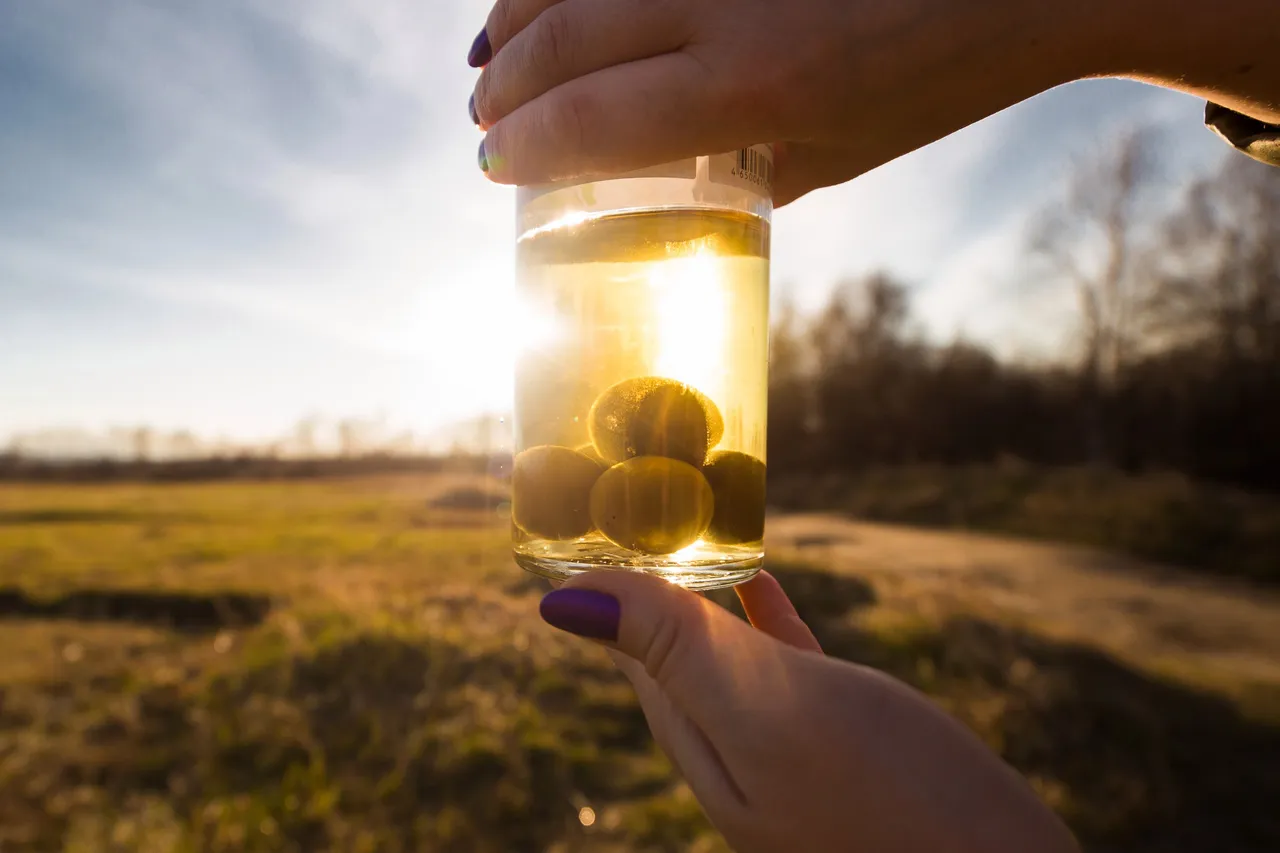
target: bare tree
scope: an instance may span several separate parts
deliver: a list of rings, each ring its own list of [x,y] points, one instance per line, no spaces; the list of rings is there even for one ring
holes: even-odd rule
[[[887,273],[877,272],[862,278],[846,280],[838,284],[834,296],[813,327],[813,335],[818,357],[825,363],[864,360],[884,355],[901,341],[909,316],[909,301],[906,287]]]
[[[363,448],[362,440],[364,431],[360,422],[354,419],[346,419],[339,422],[338,427],[340,454],[343,458],[352,458],[360,454]]]
[[[1158,177],[1152,130],[1129,130],[1091,160],[1081,164],[1071,177],[1064,198],[1043,212],[1033,231],[1032,252],[1045,264],[1051,276],[1069,282],[1077,292],[1081,308],[1083,370],[1103,383],[1113,380],[1135,351],[1137,310],[1142,300],[1144,257],[1142,245],[1144,224],[1149,221],[1149,193]]]
[[[909,414],[905,411],[906,375],[920,359],[907,337],[909,306],[907,287],[887,274],[877,273],[841,283],[827,308],[817,317],[809,332],[818,367],[814,377],[815,422],[823,434],[827,459],[853,464],[876,458],[892,459],[903,441]]]
[[[151,460],[155,452],[156,434],[154,430],[148,427],[139,427],[132,431],[132,447],[135,460],[141,462],[146,462]]]
[[[194,459],[200,454],[200,443],[194,434],[189,430],[181,430],[174,433],[170,438],[170,454],[174,457],[180,459]]]
[[[785,300],[775,313],[769,337],[769,379],[768,454],[771,464],[793,465],[808,462],[813,437],[817,430],[812,393],[813,356],[805,328],[793,303]]]
[[[320,426],[318,418],[311,416],[300,420],[295,426],[293,439],[294,453],[303,458],[314,458],[317,454],[317,433]]]
[[[1080,378],[1090,455],[1096,463],[1107,461],[1104,398],[1139,348],[1140,308],[1144,301],[1147,264],[1143,245],[1151,218],[1149,203],[1159,175],[1152,130],[1136,129],[1124,133],[1112,145],[1076,169],[1061,200],[1044,211],[1033,227],[1031,246],[1032,257],[1043,265],[1050,278],[1074,287],[1080,303],[1081,341]]]
[[[1151,333],[1168,346],[1207,346],[1225,361],[1280,362],[1280,172],[1243,157],[1231,156],[1217,173],[1198,180],[1188,189],[1183,204],[1165,222],[1158,245],[1156,282],[1147,306]]]

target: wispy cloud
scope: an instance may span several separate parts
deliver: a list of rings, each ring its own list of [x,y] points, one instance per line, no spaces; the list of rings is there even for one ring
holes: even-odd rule
[[[474,74],[461,59],[488,2],[406,3],[401,0],[305,0],[91,4],[45,0],[7,5],[0,33],[0,115],[0,381],[0,432],[49,424],[103,425],[144,420],[242,435],[275,434],[306,413],[365,414],[379,410],[408,425],[428,426],[503,404],[509,387],[506,368],[517,318],[512,309],[512,192],[485,182],[472,165],[477,135],[463,116]],[[775,280],[812,305],[838,277],[878,266],[898,270],[919,285],[921,311],[936,334],[959,328],[990,336],[1006,335],[1008,324],[991,321],[1014,303],[996,271],[1027,208],[1048,192],[1067,158],[1122,120],[1159,115],[1186,125],[1186,141],[1200,135],[1191,101],[1130,84],[1093,84],[1039,98],[853,182],[812,196],[776,215]]]
[[[54,340],[35,341],[33,310],[0,312],[0,336],[23,342],[24,351],[0,350],[0,386],[9,400],[52,373],[81,374],[57,339],[92,339],[108,364],[139,343],[119,340],[109,328],[84,328],[104,296],[194,327],[188,342],[208,337],[208,328],[238,328],[237,337],[303,338],[375,373],[360,384],[380,389],[385,403],[413,418],[435,420],[501,402],[505,375],[490,383],[453,383],[449,366],[496,329],[485,318],[510,290],[510,192],[489,186],[471,166],[475,137],[462,116],[472,73],[459,60],[484,8],[394,3],[276,3],[263,15],[261,4],[177,5],[122,2],[91,15],[73,4],[54,2],[22,9],[7,39],[23,44],[21,73],[4,93],[6,101],[28,103],[26,127],[0,136],[4,162],[22,164],[21,173],[6,173],[0,187],[25,203],[4,206],[0,259],[5,303],[45,298],[61,321]],[[287,400],[295,392],[278,372],[284,353],[275,353],[235,382],[218,427],[262,429],[242,397],[266,386]],[[95,407],[82,397],[5,410],[11,420],[122,417],[120,406]],[[350,378],[326,363],[332,408],[364,405]],[[237,370],[235,352],[249,342],[227,337],[224,352],[208,351],[219,369]],[[413,366],[416,390],[388,379],[387,358]],[[143,373],[160,374],[166,366],[156,362]],[[263,341],[251,348],[270,354],[274,348]],[[120,370],[111,385],[130,381]]]

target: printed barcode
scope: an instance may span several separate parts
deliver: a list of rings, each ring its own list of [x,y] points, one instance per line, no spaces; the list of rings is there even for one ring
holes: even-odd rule
[[[773,164],[769,158],[752,148],[747,148],[737,151],[737,163],[733,171],[735,176],[749,181],[759,186],[771,187],[773,179]]]

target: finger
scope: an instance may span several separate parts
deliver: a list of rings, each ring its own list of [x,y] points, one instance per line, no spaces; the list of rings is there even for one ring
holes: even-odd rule
[[[779,583],[771,574],[761,571],[752,580],[735,587],[750,623],[757,629],[782,642],[802,650],[822,652],[820,644],[802,620]]]
[[[610,175],[695,156],[733,149],[738,146],[736,119],[722,115],[716,103],[723,103],[700,63],[681,51],[615,66],[570,81],[526,103],[490,128],[483,143],[482,166],[497,183],[524,185]]]
[[[678,49],[689,39],[683,23],[688,3],[674,3],[669,0],[563,0],[543,10],[533,21],[516,33],[494,57],[478,80],[473,97],[474,112],[481,128],[487,128],[523,104],[568,81],[611,66],[655,56]]]
[[[544,619],[555,627],[604,642],[641,664],[644,672],[669,696],[673,704],[709,732],[727,724],[734,715],[768,701],[781,676],[776,673],[779,654],[784,648],[720,607],[703,598],[659,578],[637,573],[602,571],[579,575],[543,598],[540,610]]]
[[[483,29],[475,41],[468,58],[473,67],[485,66],[514,38],[546,10],[557,4],[561,0],[498,0],[491,9]]]

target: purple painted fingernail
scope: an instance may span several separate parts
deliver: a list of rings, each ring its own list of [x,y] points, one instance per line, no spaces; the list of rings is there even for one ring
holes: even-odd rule
[[[470,117],[474,125],[478,127],[480,126],[480,119],[479,119],[475,104],[475,98],[473,93],[469,99],[468,109]]]
[[[540,615],[546,622],[554,627],[585,638],[608,641],[617,641],[620,617],[620,605],[617,599],[611,595],[593,590],[570,588],[552,591],[543,598],[540,605]]]
[[[467,60],[469,65],[474,68],[479,68],[488,64],[492,58],[492,49],[486,29],[482,29],[473,42],[469,51]]]
[[[481,170],[486,173],[489,171],[489,163],[486,151],[484,139],[480,143],[478,153],[478,163]]]

